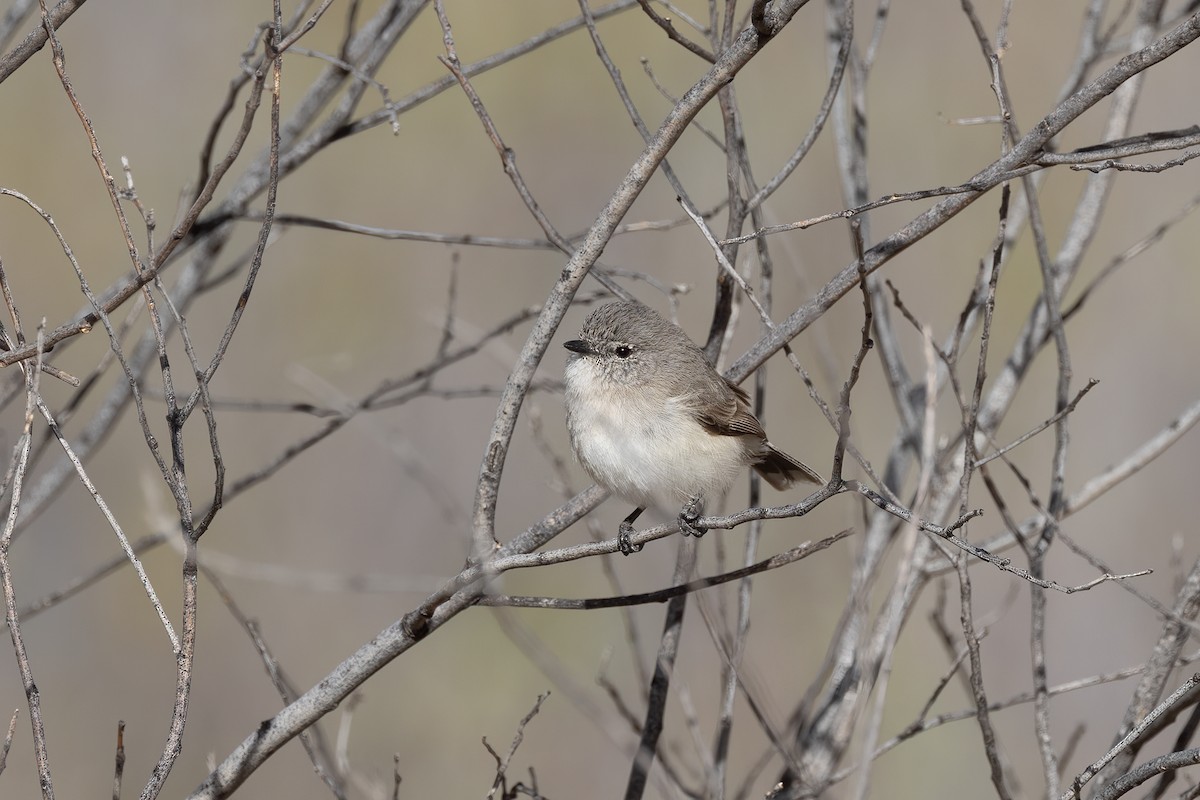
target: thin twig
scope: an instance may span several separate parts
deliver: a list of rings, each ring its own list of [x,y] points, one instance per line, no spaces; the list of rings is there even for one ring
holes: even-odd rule
[[[119,720],[117,730],[117,739],[115,757],[114,775],[112,797],[113,800],[120,800],[121,796],[121,789],[126,758],[124,740],[125,724],[125,720]]]
[[[483,741],[484,745],[497,760],[497,771],[493,785],[486,797],[490,798],[495,797],[497,791],[506,784],[507,779],[506,774],[513,756],[523,740],[525,728],[539,711],[543,703],[549,696],[549,691],[538,696],[533,707],[519,722],[508,751],[502,759],[487,744],[486,737]],[[506,798],[510,796],[506,790],[500,797]]]
[[[639,4],[648,17],[666,33],[669,39],[676,42],[692,53],[698,56],[711,64],[715,62],[715,57],[698,44],[679,33],[670,20],[659,15],[652,7],[649,0],[638,0]]]
[[[1090,379],[1086,385],[1079,391],[1066,407],[1004,447],[1000,448],[986,456],[978,459],[974,463],[974,468],[978,468],[996,459],[1006,455],[1011,451],[1055,423],[1062,417],[1073,412],[1080,401],[1087,393],[1100,382],[1096,379]]]

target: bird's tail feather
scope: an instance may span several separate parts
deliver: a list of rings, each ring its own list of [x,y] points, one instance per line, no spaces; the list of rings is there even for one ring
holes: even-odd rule
[[[825,483],[824,479],[814,470],[803,463],[775,447],[767,442],[760,460],[753,464],[755,471],[777,490],[785,490],[798,481],[808,482],[820,485]]]

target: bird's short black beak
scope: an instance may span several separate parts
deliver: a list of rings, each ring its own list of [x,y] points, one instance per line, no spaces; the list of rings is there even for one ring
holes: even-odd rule
[[[564,343],[565,348],[573,352],[583,355],[587,355],[594,352],[588,343],[582,340],[571,340]]]

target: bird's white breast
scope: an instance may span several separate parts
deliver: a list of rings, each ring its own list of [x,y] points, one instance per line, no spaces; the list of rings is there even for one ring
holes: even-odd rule
[[[605,378],[589,359],[572,359],[565,372],[567,420],[573,448],[579,460],[594,480],[625,500],[642,507],[657,503],[669,510],[677,509],[693,496],[711,498],[725,491],[749,461],[739,438],[711,434],[699,424],[684,398],[658,393],[648,388],[623,386]]]

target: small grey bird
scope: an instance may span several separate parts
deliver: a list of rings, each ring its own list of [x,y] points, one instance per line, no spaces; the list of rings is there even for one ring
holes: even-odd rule
[[[702,513],[704,501],[724,493],[746,466],[750,466],[777,490],[784,490],[798,480],[820,484],[825,482],[814,470],[773,446],[751,410],[748,395],[717,372],[683,330],[640,302],[612,302],[591,312],[577,338],[563,344],[570,352],[565,371],[565,407],[572,448],[583,467],[598,484],[637,507],[620,525],[619,543],[626,556],[634,550],[629,540],[635,519],[651,504],[680,509],[679,522],[682,533],[700,536],[704,531],[694,525]]]

